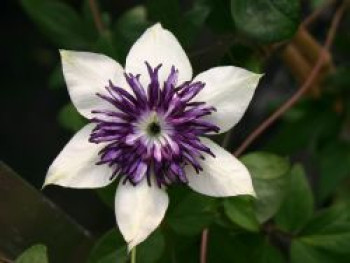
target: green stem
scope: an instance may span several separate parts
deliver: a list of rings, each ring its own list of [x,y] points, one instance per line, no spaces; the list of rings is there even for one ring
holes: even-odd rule
[[[136,247],[134,247],[131,251],[131,263],[136,263]]]

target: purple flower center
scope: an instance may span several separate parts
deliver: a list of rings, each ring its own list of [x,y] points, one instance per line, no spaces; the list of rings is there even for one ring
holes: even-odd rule
[[[173,65],[167,80],[163,83],[159,83],[158,72],[162,65],[153,68],[146,62],[150,80],[148,87],[143,87],[140,81],[140,75],[124,74],[131,92],[115,85],[110,81],[106,89],[109,95],[97,94],[101,99],[105,100],[114,106],[116,110],[95,110],[91,112],[96,115],[91,121],[97,124],[90,136],[90,143],[105,143],[104,148],[99,152],[100,160],[97,165],[108,165],[113,168],[112,179],[116,176],[122,177],[124,182],[129,181],[135,185],[146,177],[150,185],[154,178],[158,186],[174,183],[187,183],[187,178],[184,169],[184,165],[192,165],[198,174],[202,169],[198,159],[204,159],[203,152],[215,156],[209,148],[200,141],[200,136],[219,131],[218,127],[207,121],[204,117],[211,114],[216,108],[208,106],[203,102],[193,101],[193,99],[206,85],[202,82],[186,82],[177,86],[178,72]]]

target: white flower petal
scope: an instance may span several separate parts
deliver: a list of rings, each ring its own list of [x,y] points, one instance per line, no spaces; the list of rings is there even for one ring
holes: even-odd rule
[[[135,187],[128,182],[124,185],[122,181],[119,184],[116,194],[115,201],[115,208],[117,224],[124,238],[128,244],[129,251],[134,247],[146,239],[158,226],[161,222],[164,216],[168,206],[168,197],[167,193],[156,185],[148,186],[146,178],[137,185]]]
[[[220,197],[224,197],[240,195],[251,195],[255,196],[255,194],[252,183],[251,177],[246,167],[237,159],[231,154],[221,147],[209,139],[205,138],[201,138],[202,142],[215,154],[215,158],[209,155],[205,155],[205,160],[200,161],[203,171],[197,174],[192,167],[188,166],[186,168],[186,175],[189,181],[189,187],[198,192],[209,196]]]
[[[124,88],[128,88],[124,76],[123,77],[124,72],[122,66],[112,59],[104,55],[87,52],[78,52],[74,51],[60,50],[61,57],[64,76],[72,102],[80,113],[87,118],[92,117],[91,110],[102,109],[107,109],[113,107],[113,106],[97,96],[96,93],[101,93],[106,94],[105,86],[108,86],[110,80],[116,85]]]
[[[244,69],[232,66],[223,66],[210,69],[200,74],[194,78],[194,81],[201,81],[206,84],[205,88],[196,96],[194,100],[206,102],[208,105],[213,106],[218,110],[206,118],[220,127],[220,133],[225,132],[237,124],[245,112],[251,100],[260,79],[262,75],[253,73]]]
[[[88,142],[89,136],[95,124],[89,124],[76,133],[60,153],[49,168],[45,181],[44,186],[51,184],[74,188],[96,188],[106,186],[111,182],[110,178],[113,171],[108,165],[96,165],[95,163],[99,160],[98,153],[103,146],[100,143],[99,145]]]
[[[174,66],[179,70],[178,84],[192,79],[192,68],[189,60],[185,52],[176,38],[170,31],[162,28],[161,24],[158,23],[146,30],[144,34],[136,41],[130,50],[126,60],[125,71],[128,73],[141,74],[141,82],[145,85],[149,84],[149,79],[145,62],[146,60],[153,68],[161,64],[163,65],[159,71],[159,82],[162,83],[166,80],[170,72],[171,67]]]

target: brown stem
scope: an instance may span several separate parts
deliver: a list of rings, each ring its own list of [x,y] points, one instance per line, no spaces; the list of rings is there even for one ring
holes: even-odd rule
[[[208,262],[206,260],[207,251],[208,237],[209,232],[208,228],[205,228],[202,232],[201,238],[201,242],[200,259],[200,263],[204,263]]]
[[[254,130],[243,142],[240,146],[235,152],[234,155],[238,156],[242,154],[251,144],[254,140],[258,137],[270,126],[289,109],[293,106],[312,85],[316,78],[323,65],[324,60],[327,53],[334,39],[337,27],[343,14],[346,7],[346,1],[341,6],[336,12],[334,16],[329,30],[327,36],[324,46],[320,54],[318,59],[309,76],[304,83],[294,95],[282,105],[269,117]]]
[[[288,67],[296,78],[300,85],[302,83],[309,77],[313,67],[317,61],[321,52],[322,52],[323,48],[315,38],[307,31],[305,27],[300,26],[298,30],[292,40],[283,50],[281,54],[284,62]],[[330,73],[331,73],[334,68],[332,61],[332,57],[329,51],[327,51],[324,57],[324,60],[322,66],[322,70],[320,70],[318,75],[308,92],[315,98],[317,98],[321,95],[321,91],[318,84],[320,84],[324,77]]]
[[[305,27],[301,26],[300,26],[297,33],[293,39],[293,42],[298,48],[302,54],[311,64],[312,65],[316,62],[322,50],[322,47],[316,39],[307,31]],[[323,62],[325,67],[330,66],[332,63],[332,58],[331,54],[327,51],[325,55],[324,62]]]
[[[312,67],[305,58],[299,51],[298,47],[292,42],[286,46],[283,51],[281,55],[284,63],[285,63],[293,74],[294,77],[296,77],[297,81],[301,83],[307,78],[312,70]]]
[[[103,23],[101,17],[99,10],[98,5],[95,0],[89,0],[89,6],[91,10],[94,22],[97,29],[100,34],[102,34],[104,32],[105,28]]]
[[[13,263],[13,261],[9,259],[2,257],[0,257],[0,263]]]

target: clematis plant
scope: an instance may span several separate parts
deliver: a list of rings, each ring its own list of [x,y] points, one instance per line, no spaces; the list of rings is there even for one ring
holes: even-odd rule
[[[167,186],[174,183],[182,183],[202,194],[218,197],[241,195],[255,195],[250,175],[243,164],[232,155],[205,136],[228,131],[239,121],[247,108],[256,88],[261,75],[233,66],[223,66],[210,69],[193,78],[191,64],[183,49],[173,34],[157,24],[147,30],[134,44],[128,54],[124,69],[119,63],[104,55],[92,53],[60,50],[64,76],[72,102],[79,112],[91,122],[80,130],[67,144],[49,168],[44,185],[52,184],[74,188],[94,188],[103,187],[118,179],[119,183],[115,198],[115,209],[117,224],[130,250],[149,236],[162,221],[168,206]]]

